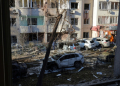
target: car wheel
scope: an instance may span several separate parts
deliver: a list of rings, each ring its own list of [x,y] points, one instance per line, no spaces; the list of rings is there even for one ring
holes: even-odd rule
[[[88,50],[88,48],[89,47],[85,46],[85,50]]]
[[[58,69],[57,65],[53,65],[52,68],[52,70],[57,70]]]
[[[82,65],[81,62],[75,62],[74,65],[76,68],[81,68]]]

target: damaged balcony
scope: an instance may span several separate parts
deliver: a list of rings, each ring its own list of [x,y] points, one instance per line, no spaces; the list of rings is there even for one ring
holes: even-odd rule
[[[20,11],[20,15],[24,15],[28,16],[33,15],[40,16],[38,15],[44,16],[44,11],[41,9],[29,9],[25,8],[23,9],[19,9]]]
[[[57,9],[55,8],[48,8],[47,16],[50,17],[57,16]]]
[[[27,26],[20,26],[20,33],[33,33],[40,32],[44,32],[44,26],[38,25],[31,25]]]

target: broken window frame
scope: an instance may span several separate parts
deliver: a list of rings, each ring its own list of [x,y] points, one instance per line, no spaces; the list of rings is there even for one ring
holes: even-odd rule
[[[111,9],[114,10],[119,10],[119,2],[111,2]]]
[[[56,3],[55,2],[51,2],[51,8],[56,8]]]
[[[103,10],[107,10],[107,2],[102,2],[102,8]]]
[[[15,0],[10,0],[10,4],[9,2],[10,6],[11,7],[15,7]]]
[[[84,4],[84,10],[89,10],[90,10],[90,4],[86,3],[87,4]],[[89,5],[89,7],[86,9],[85,6],[86,5]]]
[[[16,18],[10,18],[10,26],[16,26]]]
[[[56,18],[55,17],[51,17],[49,20],[50,25],[51,24],[54,24],[56,22]]]
[[[83,32],[83,38],[89,38],[89,32]]]
[[[78,18],[71,18],[71,25],[78,25]]]
[[[118,16],[98,16],[98,24],[111,24],[118,23]],[[104,22],[103,23],[103,21],[104,21]]]
[[[24,8],[39,8],[43,7],[43,0],[37,0],[39,1],[35,0],[27,0],[29,1],[26,0],[26,4],[25,5],[25,0],[20,0],[19,3],[19,7]]]
[[[28,27],[30,25],[37,25],[37,18],[29,18],[27,19],[27,23]]]
[[[110,6],[111,2],[99,1],[99,9],[102,10],[106,10],[110,9]],[[106,4],[106,5],[105,6],[105,4]]]
[[[102,10],[109,10],[107,9],[118,10],[119,8],[119,2],[111,2],[99,1],[99,9]],[[105,4],[106,2],[106,6]]]
[[[89,17],[88,19],[84,19],[84,24],[89,24],[90,20]]]
[[[71,2],[71,9],[74,9],[72,10],[77,9],[78,9],[79,4],[78,6],[79,3],[75,2]],[[73,4],[73,5],[72,6],[72,4]]]

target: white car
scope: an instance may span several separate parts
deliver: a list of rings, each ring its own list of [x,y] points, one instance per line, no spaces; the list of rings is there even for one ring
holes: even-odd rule
[[[106,38],[96,37],[98,38],[94,39],[100,43],[102,47],[109,47],[110,45],[110,41]]]
[[[78,41],[78,42],[81,48],[85,48],[86,50],[90,49],[95,48],[96,45],[95,44],[93,40],[83,39],[81,40]]]
[[[97,47],[101,44],[97,41],[96,42],[96,38],[89,38],[89,39],[94,41],[95,46]]]
[[[63,50],[80,50],[80,46],[79,43],[75,42],[69,42],[64,45],[63,46]]]
[[[58,68],[61,68],[75,66],[77,68],[81,67],[84,62],[84,58],[82,54],[78,53],[66,53],[64,54],[59,54],[49,57],[47,64],[47,67],[45,68],[55,70]]]

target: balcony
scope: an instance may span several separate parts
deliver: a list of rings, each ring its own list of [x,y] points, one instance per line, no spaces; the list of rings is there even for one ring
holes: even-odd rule
[[[18,9],[20,10],[20,15],[23,15],[32,16],[30,15],[35,16],[33,15],[38,16],[40,16],[38,15],[44,16],[44,11],[41,9],[35,9],[23,8]]]
[[[45,32],[44,27],[43,25],[31,25],[27,26],[20,26],[20,33],[32,33],[41,32]]]

